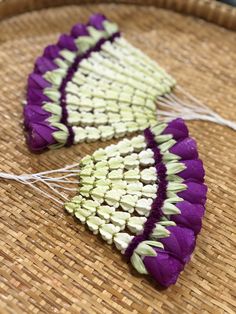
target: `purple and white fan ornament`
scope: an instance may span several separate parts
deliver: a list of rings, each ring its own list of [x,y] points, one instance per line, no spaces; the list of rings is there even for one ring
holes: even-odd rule
[[[36,60],[34,70],[29,76],[24,111],[24,119],[28,145],[31,151],[41,151],[47,148],[53,149],[83,142],[90,142],[100,140],[104,141],[113,138],[118,138],[139,131],[156,124],[156,120],[168,121],[180,116],[186,119],[204,119],[226,125],[236,129],[235,123],[224,119],[210,109],[200,103],[177,85],[175,80],[156,62],[151,59],[140,50],[131,45],[121,34],[117,25],[102,15],[96,14],[91,16],[87,24],[79,23],[72,27],[70,34],[62,34],[57,43],[46,47],[42,55]],[[186,95],[190,102],[185,103],[173,94],[174,90],[180,91]]]

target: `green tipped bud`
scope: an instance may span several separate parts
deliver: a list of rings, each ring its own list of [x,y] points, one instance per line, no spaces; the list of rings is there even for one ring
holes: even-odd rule
[[[170,203],[167,201],[166,200],[162,209],[162,212],[166,215],[171,215],[180,214],[180,210],[174,205]]]
[[[181,202],[183,199],[175,194],[173,195],[171,195],[173,196],[169,198],[165,201],[169,203],[174,203]]]
[[[47,118],[47,120],[51,125],[55,125],[53,124],[60,122],[60,116],[54,115],[50,116],[52,117]]]
[[[106,20],[103,22],[103,26],[105,30],[108,35],[109,36],[110,36],[119,31],[118,25],[114,23],[109,22],[109,21]]]
[[[54,63],[61,69],[67,70],[69,66],[69,64],[67,62],[60,58],[56,58],[55,60],[54,58]]]
[[[53,135],[53,136],[57,142],[62,144],[66,143],[67,138],[67,134],[66,134],[62,131],[56,131],[58,132],[54,132]]]
[[[135,251],[138,255],[147,256],[156,256],[156,253],[154,249],[143,241],[143,242],[140,243],[135,250]]]
[[[172,181],[181,183],[185,180],[177,175],[168,175],[167,178],[168,181]]]
[[[160,242],[148,240],[149,241],[146,241],[142,242],[151,246],[156,247],[163,249],[164,249],[164,247],[162,243]]]
[[[74,60],[76,55],[75,53],[70,51],[66,49],[65,50],[61,50],[60,53],[61,56],[70,63],[73,63]]]
[[[132,255],[131,260],[131,262],[134,268],[141,274],[148,274],[148,273],[143,262],[141,258],[138,254],[134,252]]]
[[[186,167],[183,163],[175,162],[170,162],[166,164],[167,171],[167,175],[173,175],[178,173],[186,169]]]
[[[61,114],[62,110],[60,105],[54,103],[50,103],[48,102],[44,104],[42,108],[47,111],[55,115],[61,116]]]
[[[61,99],[60,98],[61,95],[59,91],[53,88],[45,88],[43,92],[45,96],[49,97],[53,102],[57,102]]]
[[[60,130],[53,133],[54,140],[55,139],[58,143],[62,144],[65,144],[67,140],[68,136],[68,130],[66,126],[60,123],[55,123],[52,125]]]
[[[163,161],[166,162],[172,161],[176,161],[180,159],[181,159],[181,157],[177,155],[167,152],[166,151],[163,155]]]
[[[100,39],[101,39],[105,37],[106,37],[106,32],[102,31],[100,31],[91,26],[88,26],[87,29],[89,33],[90,36],[96,40],[97,43]]]
[[[187,186],[184,184],[176,182],[169,182],[168,184],[167,191],[178,193],[179,192],[186,190]]]
[[[163,226],[159,224],[156,224],[155,228],[152,233],[151,236],[153,238],[164,238],[169,236],[170,234],[170,232]]]
[[[51,71],[47,71],[44,75],[43,77],[49,82],[56,86],[60,86],[64,76],[66,75],[66,73],[65,69],[59,69],[61,68]]]
[[[155,139],[157,143],[163,143],[168,141],[172,139],[172,135],[170,134],[166,134],[168,135],[161,135],[155,136]]]
[[[174,199],[175,197],[179,197],[175,194],[178,192],[171,191],[167,191],[167,195],[168,201],[170,199]],[[182,199],[178,200],[180,201],[184,200]]]
[[[159,224],[166,227],[171,226],[176,226],[176,223],[173,221],[165,220],[167,221],[160,221]]]
[[[159,150],[160,149],[162,153],[164,153],[172,147],[176,142],[174,139],[173,139],[169,140],[170,141],[164,143],[159,146]]]
[[[96,40],[93,38],[89,36],[82,36],[78,37],[75,41],[76,45],[78,48],[80,52],[81,53],[82,53],[86,52],[89,48],[93,47],[96,43]]]

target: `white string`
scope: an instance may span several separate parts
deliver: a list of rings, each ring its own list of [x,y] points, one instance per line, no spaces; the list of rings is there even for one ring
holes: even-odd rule
[[[78,185],[79,164],[78,164],[69,165],[63,168],[36,173],[30,174],[24,174],[18,175],[11,173],[0,172],[0,178],[8,180],[13,180],[31,187],[42,194],[46,197],[56,202],[61,205],[68,200],[68,196],[64,195],[61,190],[68,191],[77,191],[77,188],[69,188],[57,183],[68,184],[74,184]],[[62,174],[66,173],[68,174],[53,177],[49,175],[51,174],[55,175]],[[52,191],[52,195],[47,192],[48,189]],[[77,180],[71,180],[71,178],[75,178],[75,176]],[[71,169],[77,167],[78,169],[71,170]],[[38,183],[41,186],[37,186]],[[63,199],[63,201],[60,200]]]
[[[71,191],[78,191],[78,189],[76,188],[69,188],[62,186],[58,184],[53,184],[53,187],[56,187],[64,190]]]
[[[57,199],[43,190],[37,187],[31,183],[29,182],[27,182],[23,183],[32,187],[34,189],[48,198],[51,199],[61,205],[65,205],[63,204],[65,203]]]
[[[234,130],[236,130],[236,122],[226,119],[222,117],[211,109],[202,103],[197,99],[182,88],[183,87],[178,86],[176,88],[190,100],[189,102],[182,100],[172,93],[158,98],[158,102],[159,108],[158,113],[159,119],[165,121],[169,121],[174,118],[181,117],[186,120],[201,120],[213,122],[218,124],[232,128]]]
[[[77,164],[68,165],[63,168],[52,170],[36,173],[36,175],[50,174],[53,173],[59,173],[74,172],[78,172],[78,170],[67,170],[69,169],[77,167],[79,167],[79,163],[75,163]]]
[[[62,204],[64,203],[59,200],[55,198],[51,195],[44,191],[45,190],[40,189],[34,185],[30,182],[24,182],[24,184],[31,186],[31,187],[39,192],[48,198],[53,200],[61,205],[64,205]],[[18,179],[16,175],[14,179],[14,180],[19,181],[17,182],[23,183],[19,178]]]
[[[40,178],[39,177],[39,181],[44,184],[56,194],[60,197],[64,199],[66,202],[68,199],[69,198],[63,195],[63,194],[56,190],[57,189],[53,187],[53,185],[44,180]]]

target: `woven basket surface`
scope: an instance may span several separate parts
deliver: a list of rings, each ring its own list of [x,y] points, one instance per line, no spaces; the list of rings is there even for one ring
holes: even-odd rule
[[[0,180],[0,206],[1,210],[0,225],[1,242],[0,253],[0,313],[176,313],[212,313],[216,314],[236,312],[236,306],[233,294],[236,290],[235,283],[235,228],[236,180],[235,153],[236,141],[235,133],[228,128],[206,122],[187,122],[192,135],[197,139],[200,155],[206,166],[206,179],[209,189],[206,215],[204,219],[202,232],[198,238],[195,253],[176,284],[167,290],[159,290],[153,282],[146,277],[138,276],[125,262],[117,251],[104,243],[67,215],[61,207],[45,199],[29,188],[16,183]],[[85,155],[112,142],[102,143],[84,144],[36,155],[30,153],[26,147],[22,129],[22,107],[21,102],[24,98],[27,75],[32,69],[34,60],[46,45],[56,41],[59,33],[69,31],[70,27],[79,20],[85,22],[91,12],[102,12],[119,24],[126,38],[156,60],[176,78],[179,84],[203,102],[213,108],[224,117],[236,120],[236,45],[236,33],[196,18],[186,16],[159,8],[131,5],[107,4],[91,5],[67,6],[26,13],[2,21],[0,27],[0,114],[1,120],[0,131],[0,171],[17,173],[36,172],[58,168],[77,161]]]

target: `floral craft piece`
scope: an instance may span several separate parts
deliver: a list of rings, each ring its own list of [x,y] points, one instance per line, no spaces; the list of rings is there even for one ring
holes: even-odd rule
[[[196,244],[196,238],[201,229],[205,208],[207,188],[204,182],[205,173],[202,162],[199,158],[195,140],[190,137],[187,127],[183,119],[179,118],[167,123],[159,123],[145,129],[143,133],[130,139],[124,139],[117,143],[97,150],[91,155],[86,156],[78,163],[59,169],[45,171],[38,173],[17,175],[9,173],[2,173],[1,178],[15,180],[33,188],[46,197],[64,206],[66,210],[95,234],[99,234],[107,243],[112,244],[120,251],[140,274],[149,274],[156,282],[165,287],[175,283],[180,273],[188,262]],[[40,124],[42,137],[38,137],[39,142],[44,146],[50,135],[44,133],[44,123]],[[65,191],[76,191],[76,195],[71,199]]]
[[[69,35],[65,34],[61,35],[57,44],[46,47],[42,56],[36,60],[34,71],[29,75],[26,102],[24,109],[24,119],[29,147],[33,151],[38,151],[48,148],[56,148],[67,145],[67,146],[86,141],[106,140],[115,137],[122,137],[127,134],[141,130],[156,123],[156,98],[170,91],[176,82],[161,67],[127,42],[121,35],[116,24],[109,21],[102,15],[94,14],[87,24],[76,24]]]
[[[198,157],[196,142],[189,136],[187,128],[183,120],[179,118],[168,123],[162,123],[149,128],[145,129],[143,135],[139,135],[129,140],[125,139],[116,144],[96,151],[90,156],[85,157],[80,161],[79,182],[79,194],[65,204],[66,210],[89,228],[95,234],[99,234],[108,244],[114,244],[140,274],[149,274],[156,282],[165,287],[175,283],[184,266],[188,262],[195,247],[196,237],[200,231],[205,208],[207,187],[204,183],[204,170],[202,162]]]
[[[83,142],[90,142],[100,140],[104,141],[113,138],[119,138],[137,131],[141,132],[147,127],[155,125],[157,117],[168,122],[171,118],[181,116],[187,119],[205,119],[236,128],[235,124],[220,117],[216,113],[195,101],[191,104],[184,103],[172,93],[174,88],[183,91],[169,74],[154,61],[147,56],[140,50],[131,45],[121,34],[116,24],[110,21],[104,15],[96,14],[91,16],[87,24],[79,23],[72,27],[70,34],[62,34],[56,44],[47,46],[44,51],[42,56],[36,60],[34,70],[29,76],[27,89],[26,102],[24,109],[24,122],[30,151],[39,151],[49,148],[53,149]],[[192,101],[193,97],[183,93]]]

